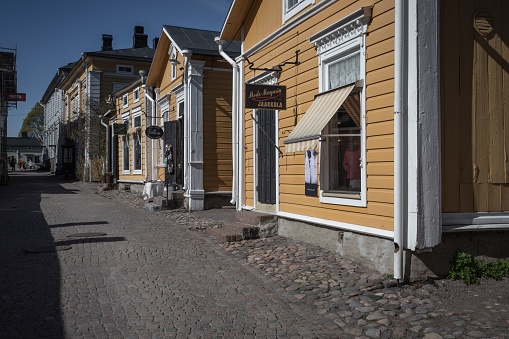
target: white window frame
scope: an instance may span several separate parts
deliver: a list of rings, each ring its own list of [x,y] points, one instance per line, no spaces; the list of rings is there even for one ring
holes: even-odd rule
[[[140,99],[140,88],[138,87],[133,90],[133,102],[135,103],[139,101]]]
[[[143,165],[142,161],[143,147],[142,148],[143,142],[143,138],[141,134],[141,128],[143,123],[141,117],[141,115],[142,111],[140,106],[132,109],[132,127],[135,128],[139,128],[139,131],[134,132],[132,135],[132,150],[133,154],[132,161],[133,174],[142,174],[142,169]],[[135,158],[135,138],[139,137],[138,136],[138,132],[139,133],[140,143],[140,156],[141,160],[139,169],[136,169]],[[135,119],[139,117],[140,119],[140,123],[139,125],[135,125]]]
[[[124,135],[122,135],[122,174],[130,174],[130,162],[130,158],[127,162],[128,167],[129,166],[126,170],[125,166],[126,162],[125,161],[126,154],[125,149],[125,144],[127,141],[127,150],[128,148],[127,157],[131,158],[130,157],[130,148],[131,150],[130,143],[130,139],[128,134]],[[129,121],[130,113],[129,111],[122,114],[122,123],[128,123],[129,126]]]
[[[127,108],[129,104],[128,99],[128,95],[127,93],[123,95],[122,98],[122,106],[123,108]]]
[[[177,64],[171,63],[170,61],[171,67],[171,79],[174,80],[176,79],[177,69]],[[170,58],[174,60],[177,60],[177,52],[175,47],[173,45],[171,48]]]
[[[291,18],[301,11],[306,7],[315,3],[315,0],[299,0],[298,3],[291,8],[288,8],[288,0],[282,0],[282,4],[283,12],[282,20],[283,24]]]
[[[319,68],[319,91],[322,92],[329,90],[328,66],[331,64],[356,53],[360,53],[359,79],[358,84],[363,85],[360,94],[361,111],[360,116],[361,120],[360,124],[361,144],[361,184],[360,197],[353,193],[351,198],[346,194],[337,194],[324,192],[323,187],[327,187],[328,183],[328,170],[327,155],[322,153],[321,142],[319,151],[320,155],[320,192],[319,199],[320,203],[363,207],[367,207],[367,200],[366,147],[366,123],[365,119],[366,113],[365,81],[366,73],[365,34],[367,28],[367,24],[358,18],[354,19],[320,37],[311,40],[317,48]],[[352,22],[358,22],[352,27]],[[345,31],[344,27],[351,27]],[[343,32],[343,34],[337,34],[337,32]],[[332,37],[336,38],[331,40]]]
[[[117,65],[116,66],[116,72],[117,74],[132,75],[134,74],[134,66],[130,65],[125,65],[119,64]],[[128,68],[131,70],[124,70]]]

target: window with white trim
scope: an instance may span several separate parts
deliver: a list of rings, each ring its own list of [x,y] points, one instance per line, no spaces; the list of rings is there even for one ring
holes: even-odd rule
[[[137,174],[141,174],[142,169],[141,164],[142,157],[141,138],[142,138],[141,133],[142,120],[141,111],[141,107],[138,107],[132,110],[133,127],[138,129],[132,134],[133,142],[133,173]]]
[[[353,88],[321,132],[320,143],[320,202],[325,203],[340,204],[354,206],[366,206],[366,174],[364,162],[366,153],[365,116],[365,34],[367,27],[366,21],[360,16],[349,20],[345,23],[334,28],[329,28],[323,34],[311,39],[317,48],[319,63],[319,78],[320,92]]]
[[[140,90],[138,86],[135,90],[134,88],[133,95],[133,102],[137,103],[140,99]]]
[[[176,79],[177,69],[177,61],[176,63],[177,57],[177,52],[175,48],[175,47],[172,46],[171,53],[171,60],[175,62],[171,62],[171,79],[174,80]]]
[[[131,75],[134,74],[134,67],[130,65],[116,65],[116,73],[119,74]]]
[[[128,94],[124,94],[122,97],[122,102],[123,108],[129,107],[128,106]]]
[[[129,137],[128,135],[124,135],[123,137],[122,135],[122,173],[125,174],[129,174],[130,172],[130,163],[129,159],[130,159],[129,153],[130,153]],[[127,125],[126,126],[126,130],[130,129],[129,128],[129,112],[126,112],[122,114],[122,122]]]
[[[284,23],[299,12],[309,5],[314,4],[316,0],[282,0],[283,2],[283,23]]]

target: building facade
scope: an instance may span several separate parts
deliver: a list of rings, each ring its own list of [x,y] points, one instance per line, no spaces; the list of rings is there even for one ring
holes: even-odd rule
[[[43,159],[44,168],[52,173],[54,173],[58,165],[59,153],[61,146],[62,120],[64,109],[64,98],[63,91],[57,87],[65,78],[74,65],[74,62],[60,68],[58,68],[57,72],[47,88],[40,102],[44,109],[43,147],[45,145],[45,153]]]
[[[235,173],[238,179],[237,208],[276,214],[278,219],[279,234],[315,243],[401,279],[446,274],[454,252],[464,249],[479,254],[503,257],[509,222],[509,210],[502,198],[506,189],[507,161],[502,150],[507,147],[505,120],[508,115],[502,101],[507,60],[507,25],[497,16],[508,6],[499,0],[486,1],[487,8],[472,1],[465,7],[459,2],[381,0],[377,1],[349,0],[262,0],[258,1],[233,1],[220,36],[222,40],[238,39],[242,44],[242,53],[231,65],[239,72],[236,88],[238,145],[237,150],[240,167]],[[244,90],[251,85],[263,85],[266,91],[285,91],[285,102],[281,107],[268,104],[246,109],[256,92]],[[493,76],[486,76],[483,65],[487,66]],[[459,114],[463,115],[464,129],[458,122]],[[483,145],[490,148],[490,152],[480,152]],[[482,123],[471,125],[480,115]],[[465,149],[464,143],[475,145]]]
[[[153,57],[154,49],[147,46],[147,37],[142,26],[135,26],[134,31],[132,48],[122,49],[112,49],[112,35],[103,34],[103,44],[100,52],[85,52],[69,73],[58,87],[63,92],[64,109],[62,113],[62,120],[63,128],[61,146],[61,159],[60,164],[68,171],[74,172],[79,179],[86,181],[99,181],[104,170],[106,159],[105,155],[107,135],[101,125],[101,118],[112,106],[105,101],[112,92],[116,91],[138,79],[140,71],[148,71]]]
[[[164,25],[155,56],[148,75],[146,86],[153,89],[154,95],[148,99],[153,102],[153,124],[164,128],[164,136],[154,150],[155,154],[152,166],[153,178],[167,180],[171,187],[183,193],[186,207],[192,210],[199,210],[229,203],[231,199],[232,185],[232,124],[231,119],[232,71],[219,55],[218,48],[214,41],[219,32]],[[227,51],[233,56],[239,55],[240,50],[238,42],[232,42]]]

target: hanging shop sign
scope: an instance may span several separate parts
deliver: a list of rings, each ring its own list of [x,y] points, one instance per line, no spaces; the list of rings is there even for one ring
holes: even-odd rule
[[[26,101],[26,93],[5,93],[4,96],[4,100],[7,101]]]
[[[127,124],[123,124],[115,123],[113,125],[113,131],[115,135],[123,135],[127,134]]]
[[[286,109],[286,86],[265,85],[251,84],[246,84],[245,93],[245,108],[258,109],[270,109],[279,110]]]
[[[160,139],[163,135],[164,133],[162,128],[158,126],[148,126],[145,131],[146,136],[151,139]]]

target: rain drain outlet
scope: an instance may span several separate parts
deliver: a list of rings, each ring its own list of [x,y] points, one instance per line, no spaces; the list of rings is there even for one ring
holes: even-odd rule
[[[79,233],[68,235],[67,237],[77,238],[88,237],[96,237],[108,235],[105,233],[96,232],[92,232],[90,233]]]

